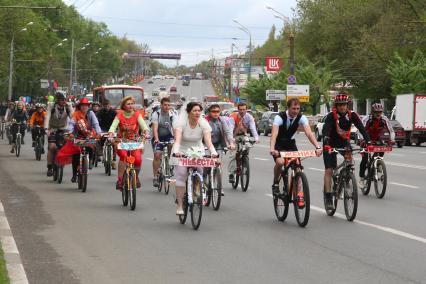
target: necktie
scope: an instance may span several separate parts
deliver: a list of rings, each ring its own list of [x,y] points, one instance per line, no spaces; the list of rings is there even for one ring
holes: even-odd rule
[[[292,125],[293,119],[294,118],[290,118],[289,125],[288,123],[287,129]]]

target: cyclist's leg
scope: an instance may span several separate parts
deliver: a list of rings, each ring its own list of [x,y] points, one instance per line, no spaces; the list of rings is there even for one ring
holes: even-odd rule
[[[133,153],[132,154],[135,158],[134,166],[136,171],[136,180],[137,188],[140,188],[141,186],[140,180],[139,179],[139,175],[141,167],[142,161],[142,151],[140,150],[135,150],[131,152]]]
[[[332,180],[333,169],[337,167],[337,157],[335,153],[330,153],[324,150],[323,155],[323,159],[325,168],[324,177],[324,192],[329,193],[331,192],[331,188]]]
[[[162,152],[162,151],[164,147],[163,145],[154,145],[153,149],[154,153],[154,158],[152,163],[153,171],[154,182],[155,184],[158,177],[158,170],[161,162]]]
[[[72,156],[72,182],[74,182],[76,181],[77,173],[77,168],[79,164],[80,154],[75,154],[73,155]]]
[[[37,139],[37,135],[38,133],[37,128],[33,128],[31,129],[32,139],[32,147],[34,147]]]
[[[117,149],[117,155],[120,157],[118,167],[117,178],[116,189],[122,189],[122,178],[125,171],[126,165],[125,160],[127,156],[127,152],[128,151],[124,150]]]
[[[183,200],[185,192],[186,180],[188,172],[186,167],[179,166],[175,166],[176,189],[176,198],[178,203],[177,210],[177,214],[179,213],[183,213],[183,209],[182,208],[183,204]]]

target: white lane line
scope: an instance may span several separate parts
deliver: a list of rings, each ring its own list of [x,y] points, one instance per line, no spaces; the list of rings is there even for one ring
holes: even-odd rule
[[[393,182],[391,182],[389,183],[394,185],[410,188],[417,189],[420,187],[416,186],[405,184]]]
[[[390,153],[387,155],[392,156],[397,156],[401,157],[402,156],[406,156],[404,154]]]
[[[324,169],[317,168],[313,168],[311,167],[307,169],[311,170],[318,171],[324,172]]]
[[[252,159],[263,161],[267,161],[270,159],[260,158],[256,157]]]
[[[374,224],[359,220],[354,220],[353,223],[355,223],[366,226],[395,235],[405,238],[420,242],[421,243],[426,244],[426,238],[421,237],[408,233],[399,230],[384,226],[382,226]],[[310,205],[310,209],[318,212],[325,213],[324,209],[316,206]],[[335,217],[346,220],[346,216],[342,214],[338,213],[335,213]],[[265,196],[272,197],[272,194],[265,194]]]
[[[145,158],[148,160],[153,161],[153,158]]]

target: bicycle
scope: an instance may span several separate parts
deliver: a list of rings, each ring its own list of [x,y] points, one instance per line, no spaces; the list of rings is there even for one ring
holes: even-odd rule
[[[144,149],[145,138],[133,140],[129,140],[119,139],[115,141],[119,142],[116,149],[127,151],[126,162],[126,167],[123,176],[122,180],[123,182],[122,199],[123,206],[127,206],[129,203],[130,210],[135,210],[136,206],[136,200],[137,184],[136,186],[137,178],[137,174],[136,170],[134,166],[135,158],[132,154],[132,151],[140,149]]]
[[[326,209],[326,213],[329,216],[333,216],[337,208],[338,200],[343,198],[345,213],[346,217],[348,221],[353,221],[356,217],[358,201],[358,190],[356,178],[354,172],[354,168],[353,153],[356,152],[364,153],[365,152],[362,148],[357,149],[345,148],[332,148],[327,146],[323,149],[332,153],[339,153],[343,155],[344,161],[333,170],[332,181],[332,199],[333,209]],[[326,208],[326,198],[324,193],[324,204]]]
[[[158,170],[158,190],[160,193],[164,187],[164,193],[167,195],[169,192],[170,184],[170,180],[172,176],[172,166],[170,165],[170,161],[168,147],[169,145],[173,145],[174,141],[167,141],[163,142],[159,142],[156,144],[163,146],[161,161],[160,166]]]
[[[371,145],[367,147],[366,151],[368,155],[368,159],[367,166],[368,174],[366,178],[367,182],[365,186],[361,188],[363,195],[368,195],[370,191],[371,183],[374,183],[375,194],[379,199],[383,198],[386,192],[387,182],[387,173],[385,163],[383,157],[377,153],[392,152],[392,146],[375,146]]]
[[[185,224],[189,210],[191,214],[191,223],[194,230],[198,230],[201,223],[202,216],[202,212],[204,196],[205,189],[203,185],[203,179],[202,175],[196,169],[200,167],[206,168],[215,166],[216,160],[208,156],[202,156],[202,158],[192,157],[186,155],[182,155],[181,157],[177,158],[176,165],[186,167],[188,168],[188,172],[186,184],[186,189],[183,201],[183,208],[184,214],[178,216],[179,220],[181,224]]]
[[[22,138],[21,129],[21,128],[23,124],[26,128],[25,123],[21,122],[19,123],[15,122],[12,124],[16,124],[18,126],[15,143],[14,145],[16,158],[20,156],[20,152],[22,143],[23,136]]]
[[[243,137],[239,137],[236,139],[237,147],[235,158],[231,159],[228,166],[228,169],[232,168],[231,164],[234,163],[236,164],[236,169],[231,173],[233,176],[233,182],[231,182],[232,188],[235,189],[238,187],[239,180],[241,179],[241,188],[243,192],[247,191],[249,184],[250,174],[249,155],[249,151],[255,142],[254,138],[249,138],[247,135]]]
[[[65,131],[63,130],[57,130],[52,133],[52,135],[55,135],[55,138],[56,150],[54,154],[53,160],[54,162],[52,166],[53,172],[53,181],[59,183],[57,184],[61,184],[63,179],[63,166],[59,164],[58,163],[56,159],[57,152],[61,149],[64,144],[64,135]]]
[[[281,170],[281,173],[279,177],[279,183],[278,192],[272,192],[274,210],[277,218],[279,221],[283,222],[287,217],[290,203],[293,203],[297,223],[301,227],[305,227],[308,223],[310,215],[310,194],[308,181],[303,169],[301,162],[305,158],[317,156],[315,150],[301,150],[299,151],[292,151],[280,152],[281,157],[284,158],[284,165]]]
[[[109,139],[106,139],[103,148],[103,163],[106,175],[111,176],[112,165],[113,159],[113,145]],[[108,136],[106,135],[102,136],[105,138]]]
[[[44,148],[44,130],[42,127],[38,126],[36,126],[34,130],[36,131],[36,136],[34,148],[35,156],[37,161],[40,161],[41,159],[41,155],[43,154]]]
[[[13,138],[10,130],[11,124],[9,123],[7,123],[5,127],[6,135],[8,139],[8,144],[11,145],[13,140]]]
[[[79,164],[77,168],[77,181],[78,189],[82,189],[82,192],[86,192],[87,188],[88,171],[89,161],[89,154],[87,148],[91,146],[96,145],[97,141],[96,139],[90,138],[82,139],[74,138],[72,141],[74,145],[80,147],[80,153]]]
[[[204,185],[207,187],[206,198],[204,206],[209,207],[211,202],[213,208],[215,211],[219,210],[221,202],[223,186],[222,188],[222,174],[221,163],[217,162],[214,167],[206,168],[203,177],[204,181]],[[228,151],[228,147],[223,149],[224,155]]]

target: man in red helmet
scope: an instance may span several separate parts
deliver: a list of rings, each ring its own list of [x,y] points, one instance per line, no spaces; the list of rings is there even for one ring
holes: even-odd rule
[[[333,169],[337,167],[337,158],[336,153],[329,153],[325,148],[343,148],[350,147],[350,134],[352,123],[358,129],[365,140],[370,142],[370,138],[363,125],[357,113],[351,111],[348,106],[349,102],[349,97],[347,93],[342,92],[335,96],[334,102],[334,106],[331,112],[327,114],[324,120],[324,124],[322,134],[324,138],[323,143],[324,150],[323,153],[323,158],[325,167],[324,178],[324,197],[326,210],[331,210],[334,208],[333,201],[333,195],[331,191],[331,188]]]
[[[379,103],[376,103],[371,106],[371,114],[363,118],[362,122],[373,144],[376,145],[382,146],[386,144],[393,145],[395,137],[395,133],[387,117],[383,115],[383,105]],[[363,154],[362,159],[360,166],[359,177],[360,175],[359,187],[365,187],[365,172],[367,165],[368,159],[368,155]],[[375,153],[375,155],[384,156],[384,153]]]

